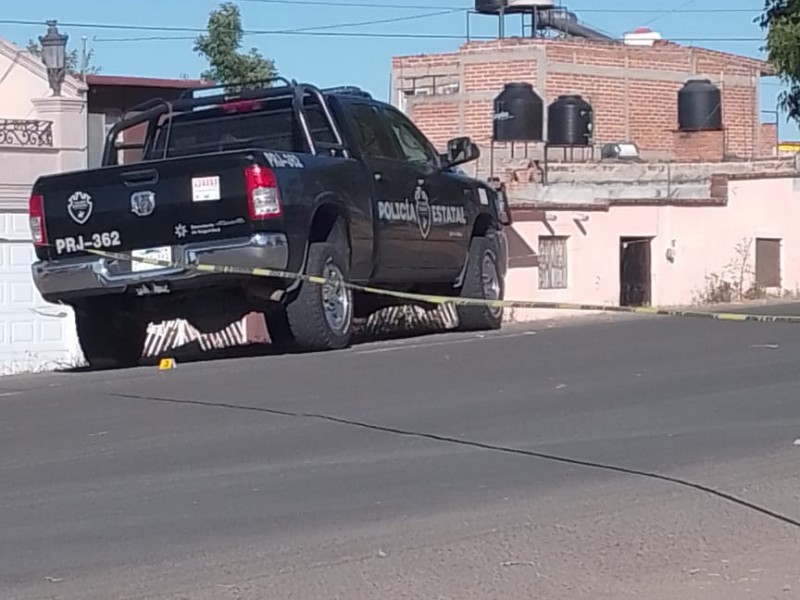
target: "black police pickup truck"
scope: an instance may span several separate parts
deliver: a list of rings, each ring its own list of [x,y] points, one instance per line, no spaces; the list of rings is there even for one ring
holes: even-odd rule
[[[223,88],[190,92],[174,102],[156,100],[138,108],[108,132],[101,168],[44,176],[35,181],[30,200],[29,218],[37,259],[32,268],[34,280],[45,301],[73,306],[80,343],[89,366],[134,366],[141,356],[148,323],[184,317],[202,332],[216,331],[254,310],[265,313],[271,336],[305,350],[339,349],[350,344],[353,321],[399,300],[369,293],[354,293],[341,283],[349,282],[400,291],[496,299],[503,298],[508,246],[503,228],[510,223],[505,195],[500,188],[466,176],[457,166],[477,159],[479,149],[467,138],[454,139],[443,156],[403,113],[355,88],[322,89],[281,79],[233,93]],[[192,267],[199,263],[282,270],[325,276],[326,286],[285,279],[202,272]],[[500,328],[503,310],[472,305],[458,308],[460,327],[465,330]],[[124,259],[141,257],[174,262],[170,268]],[[86,250],[106,251],[118,256],[99,256]],[[118,157],[138,154],[128,165]]]

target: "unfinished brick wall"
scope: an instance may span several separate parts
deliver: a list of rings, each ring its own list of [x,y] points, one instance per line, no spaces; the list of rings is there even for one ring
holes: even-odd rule
[[[720,161],[724,158],[725,136],[724,131],[699,131],[695,132],[674,132],[675,160],[682,162],[715,162]]]
[[[441,145],[447,142],[447,141],[460,135],[459,126],[459,107],[456,103],[450,102],[431,102],[415,107],[413,118],[420,123],[424,123],[425,132],[437,145]]]
[[[531,79],[531,74],[536,72],[537,64],[536,60],[498,60],[490,62],[484,62],[464,65],[463,90],[467,92],[491,92],[498,93],[497,90],[501,90],[506,82],[520,80],[527,81]]]
[[[564,93],[579,93],[594,106],[595,114],[595,144],[633,140],[643,151],[657,152],[674,157],[676,150],[674,133],[678,126],[677,95],[685,80],[694,77],[709,77],[721,88],[723,100],[722,112],[725,131],[725,156],[749,158],[773,155],[774,136],[765,141],[765,128],[761,127],[758,86],[760,76],[769,72],[769,67],[760,60],[664,42],[651,47],[638,47],[593,40],[538,40],[514,38],[465,44],[458,53],[397,57],[392,61],[395,90],[409,86],[408,81],[428,82],[431,86],[426,96],[406,96],[406,111],[439,146],[455,134],[470,135],[483,144],[490,140],[492,128],[492,101],[506,82],[521,81],[532,83],[547,105]],[[437,93],[436,81],[457,81],[457,89],[444,96]]]
[[[761,126],[760,140],[761,144],[761,156],[768,157],[777,156],[778,132],[778,127],[776,123],[762,123]]]

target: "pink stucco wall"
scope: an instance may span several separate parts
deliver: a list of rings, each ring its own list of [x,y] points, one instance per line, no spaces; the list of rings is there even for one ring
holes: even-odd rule
[[[507,298],[545,301],[613,305],[619,303],[620,285],[620,237],[651,237],[652,301],[653,306],[689,305],[697,302],[710,275],[717,274],[734,281],[744,272],[745,286],[750,287],[755,269],[755,238],[781,239],[781,289],[794,293],[800,288],[800,187],[793,178],[730,181],[728,206],[613,206],[607,211],[551,211],[546,222],[517,222],[514,227],[532,249],[537,250],[540,236],[568,236],[568,288],[556,290],[539,290],[537,268],[511,269],[507,281]],[[524,320],[571,313],[543,311],[516,310],[509,318]],[[745,247],[750,243],[749,254],[736,249],[738,244]],[[666,259],[669,248],[674,249],[674,262]]]

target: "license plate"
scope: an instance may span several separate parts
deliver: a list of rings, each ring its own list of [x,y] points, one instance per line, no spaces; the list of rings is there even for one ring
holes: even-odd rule
[[[135,259],[150,260],[154,260],[172,262],[173,258],[171,245],[163,247],[137,250],[132,251],[131,255],[132,259],[131,266],[133,272],[142,272],[163,269],[167,266],[141,262]]]

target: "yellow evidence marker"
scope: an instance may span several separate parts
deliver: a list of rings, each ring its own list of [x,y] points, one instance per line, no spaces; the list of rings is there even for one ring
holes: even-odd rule
[[[162,358],[159,363],[159,370],[162,371],[172,370],[176,368],[177,364],[174,358]]]

